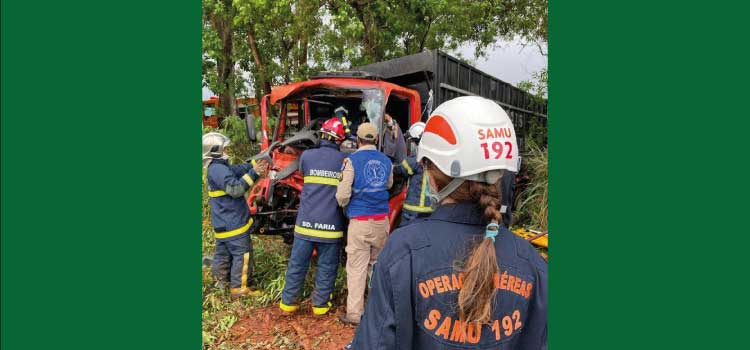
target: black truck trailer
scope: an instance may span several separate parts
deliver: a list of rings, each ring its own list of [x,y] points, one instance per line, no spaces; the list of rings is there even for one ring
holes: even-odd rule
[[[435,49],[412,55],[358,67],[354,69],[393,83],[416,90],[420,93],[422,105],[422,121],[426,121],[433,109],[443,102],[460,96],[477,95],[493,100],[504,108],[513,122],[520,152],[526,151],[527,139],[533,136],[537,143],[546,146],[547,140],[547,100],[541,100],[509,83],[504,82],[440,50]],[[501,208],[504,223],[508,225],[512,222],[511,213],[515,200],[514,196],[518,186],[525,187],[525,182],[517,183],[515,173],[507,172],[499,184],[502,193]]]
[[[547,111],[547,101],[537,99],[532,95],[514,86],[488,74],[440,50],[434,49],[411,55],[354,68],[353,70],[365,72],[387,81],[419,91],[422,103],[422,120],[425,121],[433,109],[443,102],[459,96],[476,95],[491,99],[503,107],[511,118],[515,129],[520,150],[525,150],[526,140],[535,125],[541,133],[534,136],[546,146]]]

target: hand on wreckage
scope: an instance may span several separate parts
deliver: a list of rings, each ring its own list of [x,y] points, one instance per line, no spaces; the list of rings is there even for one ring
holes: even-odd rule
[[[393,129],[394,123],[392,116],[389,114],[387,112],[384,116],[385,121],[387,126],[389,129]]]
[[[256,161],[254,166],[253,167],[254,171],[258,174],[259,177],[263,177],[267,173],[268,165],[268,161],[265,159],[260,159]]]

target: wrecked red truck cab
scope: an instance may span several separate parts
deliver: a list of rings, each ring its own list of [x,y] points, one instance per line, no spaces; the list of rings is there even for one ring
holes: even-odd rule
[[[395,120],[404,134],[412,124],[422,120],[420,95],[417,91],[387,82],[363,72],[333,72],[314,77],[310,80],[274,87],[271,93],[263,97],[260,104],[261,130],[254,130],[252,123],[248,123],[248,130],[252,135],[251,139],[259,139],[262,152],[250,160],[267,159],[270,167],[268,176],[259,180],[251,190],[247,199],[249,210],[256,217],[252,232],[259,234],[281,235],[288,244],[293,240],[293,232],[303,179],[298,169],[298,158],[305,149],[318,146],[317,132],[324,121],[334,116],[334,111],[339,108],[345,108],[353,132],[360,123],[368,121],[376,125],[380,136],[379,148],[381,148],[385,126],[384,114],[388,112]],[[395,179],[389,199],[391,230],[398,225],[401,210],[406,193],[406,179]]]

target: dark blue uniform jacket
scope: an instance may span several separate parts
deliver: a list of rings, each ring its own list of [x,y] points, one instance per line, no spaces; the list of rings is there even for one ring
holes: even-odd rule
[[[471,202],[441,205],[429,218],[419,219],[412,224],[396,230],[387,241],[375,264],[370,293],[364,314],[354,339],[353,348],[370,350],[385,349],[546,349],[547,327],[547,265],[529,243],[502,227],[496,238],[496,252],[501,272],[493,281],[497,289],[490,322],[479,327],[461,325],[458,321],[457,298],[464,276],[454,268],[456,261],[463,261],[472,242],[484,238],[485,226],[481,221],[481,210]]]
[[[250,164],[229,165],[225,159],[213,159],[209,165],[207,171],[207,178],[211,211],[211,222],[216,232],[215,236],[217,240],[232,240],[246,237],[252,222],[247,204],[244,196],[233,197],[225,192],[227,186],[242,186],[246,192],[258,177]]]
[[[344,213],[338,205],[335,196],[341,173],[341,166],[347,155],[339,151],[338,145],[328,140],[321,140],[319,148],[310,149],[303,152],[300,158],[300,170],[304,177],[304,184],[300,198],[300,204],[295,226],[295,238],[299,238],[322,243],[336,243],[342,240],[345,222]]]
[[[424,171],[421,165],[416,160],[416,156],[409,156],[400,163],[394,166],[394,175],[409,177],[406,197],[404,201],[404,210],[408,210],[417,213],[430,213],[433,211],[431,207],[431,201],[427,193],[428,189],[427,177],[424,176]]]

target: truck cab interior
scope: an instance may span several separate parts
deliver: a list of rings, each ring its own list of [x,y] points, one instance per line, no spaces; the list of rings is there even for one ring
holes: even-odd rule
[[[348,120],[351,124],[351,132],[355,135],[359,124],[370,121],[369,116],[374,116],[377,122],[383,123],[383,117],[380,113],[383,109],[382,104],[384,99],[382,93],[370,91],[322,88],[308,90],[285,99],[282,103],[286,107],[283,130],[279,124],[273,131],[274,139],[278,139],[279,132],[283,133],[283,138],[287,139],[296,133],[307,130],[319,130],[322,124],[334,115],[337,108],[342,107],[347,110]],[[410,126],[410,110],[409,100],[392,93],[388,98],[384,110],[395,119],[401,131],[401,135],[405,134]],[[398,195],[407,180],[396,176],[390,193],[391,197]],[[308,107],[309,122],[305,124],[305,101]],[[385,129],[382,124],[381,130]]]
[[[400,128],[404,136],[408,130],[410,126],[409,122],[410,118],[409,102],[406,98],[401,98],[397,95],[392,93],[389,97],[386,105],[385,112],[391,116],[396,121]]]

